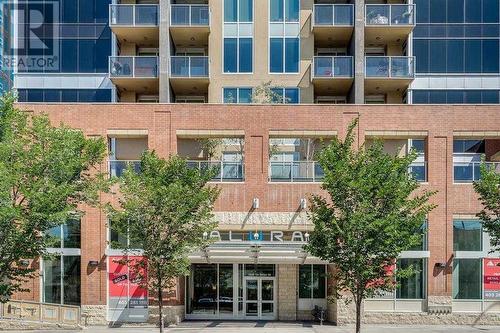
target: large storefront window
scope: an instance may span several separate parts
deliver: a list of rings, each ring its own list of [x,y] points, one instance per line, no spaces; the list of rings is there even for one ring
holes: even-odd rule
[[[326,298],[326,265],[299,265],[299,298]]]
[[[191,272],[190,287],[188,290],[190,291],[188,301],[188,313],[195,314],[217,314],[217,264],[193,264]]]
[[[482,227],[480,221],[476,220],[453,220],[453,247],[454,251],[482,251]]]
[[[397,267],[401,269],[405,269],[413,266],[415,273],[409,277],[400,279],[398,287],[396,291],[396,299],[425,299],[425,293],[424,288],[425,274],[424,259],[399,259],[397,263]]]
[[[475,299],[481,299],[482,268],[481,259],[454,259],[453,266],[453,299],[466,299],[470,300]]]
[[[42,268],[43,272],[42,281],[43,286],[42,291],[42,298],[43,302],[60,304],[79,305],[81,296],[81,268],[80,247],[81,231],[79,219],[72,219],[63,224],[55,227],[47,232],[48,242],[49,246],[48,251],[52,255],[43,260]]]

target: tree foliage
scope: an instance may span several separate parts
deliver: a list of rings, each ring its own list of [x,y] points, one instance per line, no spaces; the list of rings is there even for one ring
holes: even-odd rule
[[[475,191],[478,193],[480,201],[484,208],[476,215],[481,219],[484,228],[490,236],[490,243],[492,248],[491,252],[500,250],[500,173],[493,167],[482,162],[480,169],[480,173],[481,175],[480,180],[473,184]]]
[[[210,170],[201,171],[189,168],[184,160],[175,156],[171,157],[167,160],[161,159],[153,152],[145,152],[141,158],[141,173],[135,173],[129,169],[120,180],[120,187],[121,199],[117,208],[109,207],[109,213],[112,229],[124,235],[128,234],[129,242],[124,248],[127,252],[134,252],[132,244],[142,244],[141,252],[147,262],[148,270],[148,288],[158,292],[158,300],[160,307],[160,328],[163,329],[162,306],[162,292],[176,285],[176,277],[188,275],[189,271],[189,262],[187,257],[189,253],[207,244],[207,240],[202,235],[209,232],[215,227],[212,211],[214,203],[219,193],[219,188],[206,185],[215,173]]]
[[[35,265],[27,265],[23,262],[28,259],[36,259],[44,254],[48,239],[43,234],[51,228],[63,223],[69,218],[81,213],[78,206],[83,203],[97,204],[99,190],[106,190],[107,184],[104,176],[98,172],[98,167],[105,155],[106,146],[102,139],[87,139],[83,133],[65,126],[52,127],[47,116],[34,116],[14,108],[15,98],[8,93],[2,98],[0,108],[0,300],[5,301],[15,292],[24,290],[21,283],[32,277],[36,270]]]
[[[334,265],[333,279],[336,283],[336,296],[341,297],[345,294],[351,294],[356,306],[356,332],[359,332],[362,300],[383,291],[393,291],[398,278],[404,278],[413,273],[411,268],[388,273],[388,268],[395,264],[400,253],[420,244],[422,240],[421,228],[428,213],[435,207],[427,201],[433,193],[425,191],[418,191],[419,184],[407,174],[409,166],[416,157],[414,152],[404,157],[392,156],[384,152],[382,143],[378,142],[368,147],[362,147],[358,150],[353,146],[354,140],[353,130],[357,124],[357,120],[350,125],[345,141],[334,138],[330,144],[318,153],[318,161],[325,173],[322,187],[328,194],[327,198],[320,195],[313,195],[310,215],[314,228],[306,249],[312,254]]]

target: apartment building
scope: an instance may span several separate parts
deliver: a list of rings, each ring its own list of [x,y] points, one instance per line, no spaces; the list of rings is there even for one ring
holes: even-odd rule
[[[21,109],[47,113],[56,124],[61,122],[108,141],[108,158],[102,169],[117,177],[131,164],[140,173],[139,158],[144,149],[155,149],[163,158],[175,153],[185,158],[193,169],[215,164],[221,170],[212,181],[223,189],[215,207],[218,228],[208,235],[218,241],[206,251],[191,254],[191,275],[179,278],[177,287],[164,293],[169,319],[226,319],[295,320],[310,319],[315,305],[328,310],[328,319],[340,324],[353,321],[354,310],[341,301],[327,302],[333,283],[328,277],[328,264],[305,253],[302,247],[313,229],[307,217],[308,194],[319,193],[323,172],[315,160],[315,152],[335,136],[343,137],[351,120],[360,117],[356,144],[360,146],[382,138],[387,153],[405,155],[413,148],[420,153],[408,172],[427,189],[439,191],[433,199],[438,206],[426,220],[421,246],[401,254],[396,266],[416,265],[420,272],[392,292],[364,303],[367,322],[500,323],[500,291],[493,281],[500,273],[500,254],[489,252],[489,238],[474,215],[481,209],[471,183],[478,179],[481,157],[500,171],[500,122],[498,105],[500,97],[499,14],[498,0],[343,1],[339,0],[192,0],[149,1],[59,0],[58,5],[58,67],[18,68],[14,76]],[[128,282],[116,284],[115,276],[126,274],[118,262],[124,253],[111,245],[128,239],[110,231],[104,212],[88,207],[84,216],[52,231],[61,240],[48,249],[59,256],[37,262],[41,276],[28,283],[32,292],[16,295],[20,299],[81,306],[89,324],[119,321],[146,321],[149,317],[147,295]],[[268,106],[255,97],[257,88],[268,85],[274,95]],[[214,156],[206,156],[199,141],[214,138],[218,143]],[[117,200],[113,195],[102,200]]]

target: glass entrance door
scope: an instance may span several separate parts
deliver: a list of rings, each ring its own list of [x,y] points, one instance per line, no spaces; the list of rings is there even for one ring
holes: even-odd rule
[[[275,278],[257,277],[253,277],[245,279],[245,299],[245,316],[249,319],[253,319],[274,320],[275,318]]]

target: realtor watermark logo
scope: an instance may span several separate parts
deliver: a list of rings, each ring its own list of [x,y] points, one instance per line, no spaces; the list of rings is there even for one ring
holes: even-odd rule
[[[4,37],[2,52],[2,69],[22,72],[29,71],[42,71],[47,72],[59,70],[60,61],[59,56],[59,1],[35,0],[10,0],[3,2],[1,7],[3,19],[1,32]]]

